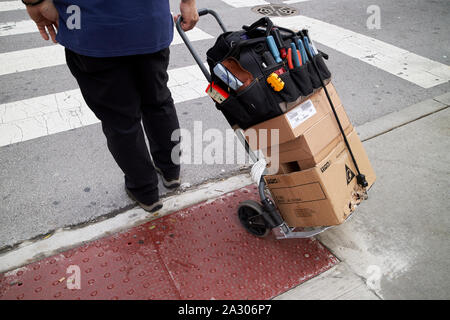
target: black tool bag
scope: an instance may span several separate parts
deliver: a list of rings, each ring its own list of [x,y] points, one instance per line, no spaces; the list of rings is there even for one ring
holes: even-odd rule
[[[224,114],[230,124],[235,124],[243,129],[277,116],[283,113],[304,100],[322,86],[319,76],[311,60],[299,67],[290,70],[286,59],[279,63],[264,67],[263,53],[270,52],[266,39],[274,26],[270,18],[264,17],[250,26],[243,26],[243,30],[223,33],[218,38],[214,46],[207,51],[207,60],[211,73],[212,81],[220,86],[229,93],[229,97],[222,103],[216,103],[216,107]],[[246,75],[243,88],[235,92],[212,72],[217,63],[229,62],[231,58],[237,60],[243,73],[247,71],[253,76],[249,80]],[[323,59],[329,57],[320,52],[312,58],[316,64],[321,78],[326,82],[332,77]],[[284,67],[285,72],[279,75],[284,84],[284,88],[276,93],[266,80],[272,73]],[[288,29],[277,27],[281,33],[284,44],[287,48],[295,36],[303,38],[305,30],[296,33]]]

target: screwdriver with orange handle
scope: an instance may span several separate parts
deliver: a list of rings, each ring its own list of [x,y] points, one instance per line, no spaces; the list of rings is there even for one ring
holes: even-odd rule
[[[290,48],[288,48],[287,57],[288,65],[289,69],[294,69],[294,67],[292,59],[292,49]]]

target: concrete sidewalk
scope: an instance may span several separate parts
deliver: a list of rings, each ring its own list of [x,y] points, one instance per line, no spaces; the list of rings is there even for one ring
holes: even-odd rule
[[[344,224],[326,231],[316,238],[338,259],[331,269],[276,297],[276,299],[450,299],[450,277],[448,262],[450,257],[449,238],[450,225],[448,195],[450,166],[449,155],[450,93],[392,114],[358,128],[367,152],[377,174],[378,180],[369,192],[369,199],[360,206],[351,219]],[[8,265],[13,269],[62,251],[72,246],[80,246],[91,240],[113,234],[123,228],[130,227],[155,218],[137,208],[113,218],[118,222],[104,221],[99,224],[76,230],[63,230],[48,239],[35,243],[30,243],[0,256],[0,266]],[[217,197],[231,189],[230,183],[219,187],[212,185],[186,197],[198,202]],[[184,201],[175,197],[166,201],[167,215]],[[237,176],[232,182],[236,189],[248,184],[250,180]],[[7,274],[13,274],[24,270],[18,269]]]
[[[450,299],[450,271],[447,264],[450,259],[450,208],[448,192],[450,188],[450,138],[450,95],[448,94],[425,102],[367,124],[359,128],[362,137],[368,138],[364,144],[367,152],[377,174],[377,181],[369,193],[369,200],[361,205],[354,217],[344,224],[318,236],[318,240],[328,248],[342,263],[320,276],[277,298],[282,299],[316,298],[335,299]]]
[[[380,296],[386,299],[450,299],[450,272],[448,265],[450,258],[450,206],[449,202],[450,146],[450,110],[446,109],[366,142],[366,149],[378,175],[378,180],[370,194],[370,204],[361,207],[360,211],[352,221],[320,236],[319,240],[326,246],[342,261],[346,262],[357,275],[376,280],[375,286]]]

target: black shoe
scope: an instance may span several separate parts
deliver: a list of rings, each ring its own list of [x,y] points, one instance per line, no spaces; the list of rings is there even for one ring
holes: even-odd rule
[[[161,200],[159,200],[159,199],[151,204],[145,204],[137,200],[135,197],[128,188],[125,187],[126,192],[127,194],[133,201],[137,202],[139,206],[143,208],[144,210],[152,213],[156,212],[162,208],[163,206],[163,204]]]
[[[164,186],[169,189],[174,189],[179,187],[181,183],[181,179],[180,179],[179,175],[176,177],[165,175],[164,174],[162,171],[162,170],[155,166],[155,168],[158,174],[160,174]]]

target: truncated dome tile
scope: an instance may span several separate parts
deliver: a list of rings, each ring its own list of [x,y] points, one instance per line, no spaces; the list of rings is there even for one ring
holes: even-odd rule
[[[158,251],[173,279],[182,299],[266,299],[271,298],[311,278],[333,266],[338,260],[315,239],[301,239],[277,240],[271,235],[263,239],[252,236],[241,227],[237,215],[237,209],[240,202],[251,199],[259,200],[256,187],[249,186],[227,195],[209,203],[203,203],[155,221],[151,234]]]
[[[315,239],[275,240],[272,235],[262,239],[250,235],[241,226],[237,217],[237,209],[240,202],[251,199],[259,200],[256,187],[250,186],[222,196],[215,200],[190,207],[118,234],[92,242],[83,246],[31,264],[0,276],[0,299],[269,299],[325,271],[337,263],[337,259]],[[76,284],[71,281],[78,276],[80,289],[72,288]]]
[[[0,299],[90,299],[178,299],[179,295],[158,255],[152,242],[147,238],[148,232],[140,228],[134,228],[125,233],[96,241],[89,244],[53,257],[32,264],[0,277]],[[79,279],[79,289],[77,289],[77,279]]]

